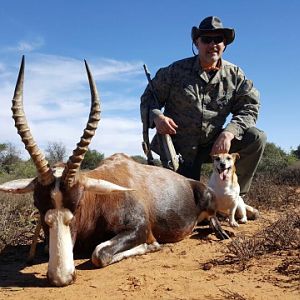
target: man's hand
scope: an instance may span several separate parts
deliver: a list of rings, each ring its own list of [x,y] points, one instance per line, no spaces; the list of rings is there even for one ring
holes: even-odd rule
[[[163,115],[160,115],[153,119],[156,126],[157,132],[161,134],[176,134],[176,130],[178,127],[176,123],[170,118]]]
[[[234,139],[234,135],[231,132],[227,131],[223,131],[218,137],[215,142],[213,146],[211,151],[211,155],[222,153],[228,153],[230,149],[231,145],[231,141]]]

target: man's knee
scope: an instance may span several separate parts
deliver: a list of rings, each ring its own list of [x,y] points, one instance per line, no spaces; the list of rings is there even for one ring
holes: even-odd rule
[[[248,144],[256,143],[258,147],[264,148],[267,140],[267,136],[266,136],[265,132],[255,127],[251,127],[246,131],[243,140]]]

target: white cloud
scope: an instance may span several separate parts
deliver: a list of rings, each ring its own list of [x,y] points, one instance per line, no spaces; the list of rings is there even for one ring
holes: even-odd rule
[[[82,134],[88,117],[90,106],[90,91],[83,61],[66,57],[38,54],[32,54],[26,59],[24,89],[24,108],[31,131],[40,148],[45,149],[49,141],[62,142],[67,148],[70,156]],[[138,154],[142,155],[141,143],[142,139],[142,126],[139,115],[139,102],[141,83],[145,80],[141,68],[142,62],[124,62],[107,59],[94,59],[89,64],[100,93],[102,114],[99,127],[90,147],[104,153],[107,156],[116,152],[123,152],[133,155]],[[17,133],[12,119],[10,106],[18,71],[17,67],[4,61],[0,62],[3,71],[0,77],[0,93],[1,97],[0,124],[0,142],[13,142],[20,150],[24,148]],[[131,85],[130,89],[124,88]],[[23,156],[26,151],[22,150]]]
[[[18,42],[18,44],[14,46],[10,46],[3,49],[4,51],[13,52],[31,52],[40,48],[44,45],[44,40],[40,37],[38,37],[33,40],[27,41],[23,40]]]

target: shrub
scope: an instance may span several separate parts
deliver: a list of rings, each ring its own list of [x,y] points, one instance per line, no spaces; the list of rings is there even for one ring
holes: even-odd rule
[[[37,176],[37,171],[35,166],[31,159],[30,159],[26,161],[20,161],[20,162],[13,165],[13,169],[12,173],[16,179],[19,178],[29,178]]]
[[[3,173],[10,173],[13,171],[14,165],[20,162],[21,160],[19,153],[16,149],[16,147],[10,143],[2,143],[4,144],[0,144],[0,172]]]
[[[277,146],[273,143],[267,143],[264,151],[263,156],[258,167],[257,172],[261,172],[274,174],[274,173],[278,172],[283,169],[296,162],[297,160],[296,156],[292,154],[288,154],[283,150],[279,147]]]
[[[132,159],[139,163],[143,164],[147,164],[147,161],[143,156],[139,155],[134,155],[136,156],[131,156]]]
[[[96,150],[88,150],[85,155],[81,165],[81,169],[87,169],[91,170],[97,167],[104,158],[104,154],[99,152]]]
[[[66,148],[64,144],[60,142],[48,142],[48,144],[46,150],[46,158],[51,166],[52,165],[55,163],[59,162],[63,162],[66,156]]]
[[[6,245],[28,244],[34,230],[37,219],[36,210],[33,205],[32,194],[15,195],[0,193],[0,253]]]
[[[277,175],[276,178],[276,183],[279,184],[289,185],[298,186],[300,185],[300,161],[297,162],[281,170],[280,171]]]

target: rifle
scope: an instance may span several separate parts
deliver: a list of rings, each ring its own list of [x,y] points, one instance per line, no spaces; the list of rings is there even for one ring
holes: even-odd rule
[[[144,152],[147,157],[147,161],[148,165],[154,165],[154,159],[150,148],[149,135],[149,109],[148,109],[146,117],[144,117],[142,121],[143,125],[143,138],[142,147]]]
[[[172,170],[176,172],[179,167],[179,162],[181,158],[181,154],[177,155],[171,138],[169,134],[164,134],[164,135],[157,133],[159,140],[165,155],[167,159],[167,167]],[[143,140],[144,140],[142,144],[144,152],[147,156],[148,164],[150,164],[152,158],[152,165],[153,163],[153,158],[150,147],[148,131],[149,129],[148,122],[149,118],[148,117],[147,122],[147,123],[143,122]],[[152,84],[151,76],[146,65],[144,64],[143,66],[148,82],[150,90],[157,106],[159,102]],[[148,113],[149,115],[149,110]]]

